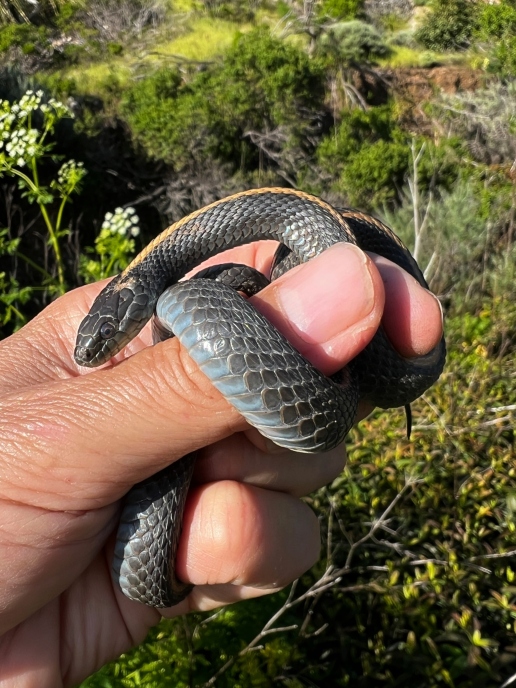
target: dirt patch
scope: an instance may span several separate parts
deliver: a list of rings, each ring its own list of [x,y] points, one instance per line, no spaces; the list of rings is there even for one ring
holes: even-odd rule
[[[391,96],[395,98],[400,103],[402,125],[419,133],[431,134],[433,128],[431,122],[424,112],[423,105],[435,98],[437,92],[443,92],[451,94],[463,91],[473,91],[486,86],[486,77],[482,72],[463,66],[442,66],[430,68],[402,68],[378,70],[378,75],[387,86]]]
[[[394,95],[401,96],[414,102],[426,101],[431,99],[437,89],[448,93],[455,93],[459,91],[469,91],[478,89],[485,84],[485,78],[483,73],[468,67],[456,66],[443,66],[430,68],[402,68],[381,70],[377,71],[381,77],[389,83]]]

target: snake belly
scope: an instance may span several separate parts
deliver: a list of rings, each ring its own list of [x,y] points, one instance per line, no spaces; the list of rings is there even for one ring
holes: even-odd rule
[[[301,452],[321,452],[341,444],[353,424],[359,398],[384,408],[408,405],[438,379],[445,362],[445,338],[427,355],[409,360],[395,352],[381,326],[372,341],[353,362],[330,380],[313,368],[268,321],[234,290],[245,290],[244,279],[230,281],[231,266],[224,266],[222,279],[208,279],[208,275],[188,281],[178,281],[207,258],[229,248],[264,239],[277,239],[280,243],[271,275],[273,279],[338,242],[349,242],[393,260],[426,287],[425,279],[408,250],[390,229],[376,219],[352,209],[337,209],[316,197],[296,190],[274,188],[246,191],[214,203],[172,225],[149,244],[120,275],[114,278],[97,297],[79,329],[75,351],[77,364],[93,367],[104,363],[124,347],[156,313],[154,325],[155,341],[175,335],[216,387],[255,428],[278,445]],[[183,509],[194,466],[195,454],[190,454],[139,484],[127,494],[122,510],[113,565],[113,577],[127,597],[153,607],[169,607],[181,601],[192,588],[176,579],[174,568],[175,553],[180,535]]]

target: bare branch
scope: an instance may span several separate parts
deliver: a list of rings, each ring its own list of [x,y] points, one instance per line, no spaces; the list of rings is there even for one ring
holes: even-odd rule
[[[479,555],[471,558],[469,561],[475,561],[481,559],[497,559],[508,558],[516,556],[516,550],[506,552],[487,554],[483,555]]]

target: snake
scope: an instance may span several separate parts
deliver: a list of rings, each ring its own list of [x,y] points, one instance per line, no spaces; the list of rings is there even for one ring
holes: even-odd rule
[[[360,399],[380,408],[406,407],[438,379],[445,363],[446,351],[444,336],[428,354],[408,359],[395,351],[381,325],[367,347],[340,372],[328,378],[311,365],[246,299],[297,265],[308,261],[338,242],[346,242],[389,259],[412,275],[425,288],[429,288],[412,254],[392,230],[375,217],[354,209],[334,207],[321,198],[299,190],[284,188],[264,188],[244,191],[214,202],[176,222],[150,242],[135,259],[100,292],[79,327],[74,354],[77,365],[93,367],[106,363],[129,343],[151,319],[154,344],[174,336],[220,392],[258,431],[281,447],[305,453],[328,451],[343,442],[353,425]],[[188,595],[193,587],[179,580],[175,571],[175,555],[181,533],[183,511],[195,463],[195,451],[131,488],[122,503],[111,574],[126,597],[156,609],[176,605]],[[202,270],[189,279],[182,279],[205,260],[228,249],[268,238],[279,241],[269,278],[249,266],[227,263]]]

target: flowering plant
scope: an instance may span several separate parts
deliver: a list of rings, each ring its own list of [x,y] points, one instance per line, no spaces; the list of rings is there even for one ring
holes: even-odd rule
[[[86,249],[87,254],[97,254],[90,258],[82,255],[79,269],[81,275],[87,283],[108,277],[124,269],[128,265],[135,250],[134,238],[140,234],[139,219],[133,207],[123,209],[119,207],[113,212],[106,213],[100,232],[95,241],[95,249]]]
[[[0,227],[0,255],[14,256],[28,264],[33,271],[42,277],[41,285],[22,286],[12,273],[0,272],[0,327],[12,321],[15,329],[27,321],[22,307],[39,291],[45,294],[62,294],[66,290],[65,269],[60,242],[70,231],[63,223],[64,209],[74,193],[79,193],[86,171],[82,162],[71,159],[64,161],[48,184],[41,183],[38,166],[48,156],[55,162],[60,158],[50,153],[56,144],[52,137],[59,121],[73,115],[66,106],[53,98],[43,103],[43,92],[28,90],[18,102],[0,101],[0,176],[16,177],[23,196],[31,203],[38,205],[48,233],[48,242],[54,255],[57,275],[53,275],[20,250],[20,238],[13,238],[8,229]],[[79,256],[79,274],[87,283],[110,276],[126,267],[135,251],[135,238],[139,233],[139,219],[133,208],[116,208],[115,212],[106,214],[94,246]]]
[[[63,260],[60,247],[60,240],[70,231],[62,226],[64,208],[71,195],[79,191],[81,182],[86,173],[82,163],[70,160],[63,164],[57,174],[57,178],[47,186],[42,185],[39,179],[38,164],[51,150],[55,144],[48,141],[49,135],[54,133],[56,126],[61,119],[73,116],[69,109],[62,103],[52,98],[46,103],[42,102],[44,92],[28,90],[18,102],[11,103],[6,100],[0,102],[0,176],[6,175],[17,177],[24,196],[28,198],[29,202],[38,204],[48,232],[49,243],[55,255],[57,270],[57,291],[62,294],[66,289]],[[51,217],[46,207],[57,200],[59,204],[55,220]]]

